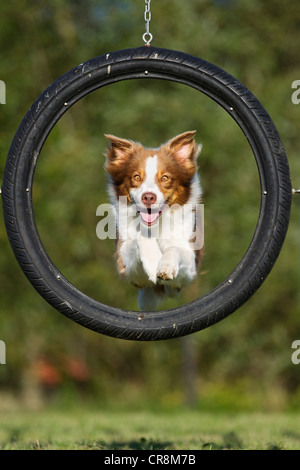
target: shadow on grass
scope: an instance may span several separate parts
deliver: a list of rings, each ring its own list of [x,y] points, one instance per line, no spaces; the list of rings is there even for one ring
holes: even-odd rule
[[[143,438],[139,440],[121,441],[112,441],[108,442],[102,441],[84,441],[79,443],[80,449],[88,449],[113,450],[168,450],[172,449],[172,443],[167,441],[161,441]]]
[[[135,440],[124,442],[112,441],[111,443],[107,444],[107,448],[111,450],[127,450],[125,449],[132,450],[163,450],[170,449],[172,444],[171,442],[166,442],[143,438],[139,440]]]
[[[211,442],[207,442],[202,445],[202,449],[205,450],[242,450],[243,448],[243,444],[239,437],[237,436],[235,432],[230,432],[223,435],[223,442],[221,443]]]
[[[102,441],[92,442],[82,442],[81,445],[84,448],[96,448],[104,450],[151,450],[155,451],[160,450],[175,450],[177,446],[173,443],[168,441],[161,441],[143,438],[139,440],[123,441],[114,441],[106,442]],[[205,442],[200,440],[195,448],[205,450],[243,450],[243,443],[234,432],[231,432],[223,435],[222,442],[218,443],[214,441]]]

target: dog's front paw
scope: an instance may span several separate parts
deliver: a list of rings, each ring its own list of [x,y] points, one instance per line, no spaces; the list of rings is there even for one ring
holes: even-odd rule
[[[146,271],[146,273],[150,282],[153,282],[151,283],[156,284],[157,276],[155,269],[151,269],[150,271],[150,269]]]
[[[178,261],[169,257],[165,257],[163,256],[158,265],[157,276],[158,279],[164,281],[170,281],[176,279],[177,276],[179,271],[179,266]]]

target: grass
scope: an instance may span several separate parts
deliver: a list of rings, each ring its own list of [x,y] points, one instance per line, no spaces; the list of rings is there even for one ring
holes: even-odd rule
[[[49,409],[35,412],[22,411],[14,412],[1,412],[0,421],[0,450],[30,450],[34,449],[57,450],[220,450],[226,449],[237,450],[300,450],[300,413],[233,413],[192,410],[182,410],[156,412],[146,411],[121,411],[102,409],[100,404],[98,410],[75,409],[62,411]]]

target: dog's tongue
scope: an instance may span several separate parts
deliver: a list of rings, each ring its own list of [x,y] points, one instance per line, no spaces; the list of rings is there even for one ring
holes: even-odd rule
[[[153,224],[157,219],[159,216],[159,212],[140,212],[140,214],[144,222],[149,225]]]

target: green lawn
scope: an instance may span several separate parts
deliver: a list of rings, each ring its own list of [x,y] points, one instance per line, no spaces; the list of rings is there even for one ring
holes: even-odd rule
[[[1,412],[0,421],[0,450],[35,449],[45,449],[122,450],[215,450],[223,449],[278,450],[300,449],[300,413],[240,413],[212,412],[192,410],[183,410],[155,412],[147,411],[113,411],[102,409],[100,403],[98,410],[85,410],[24,412]]]

